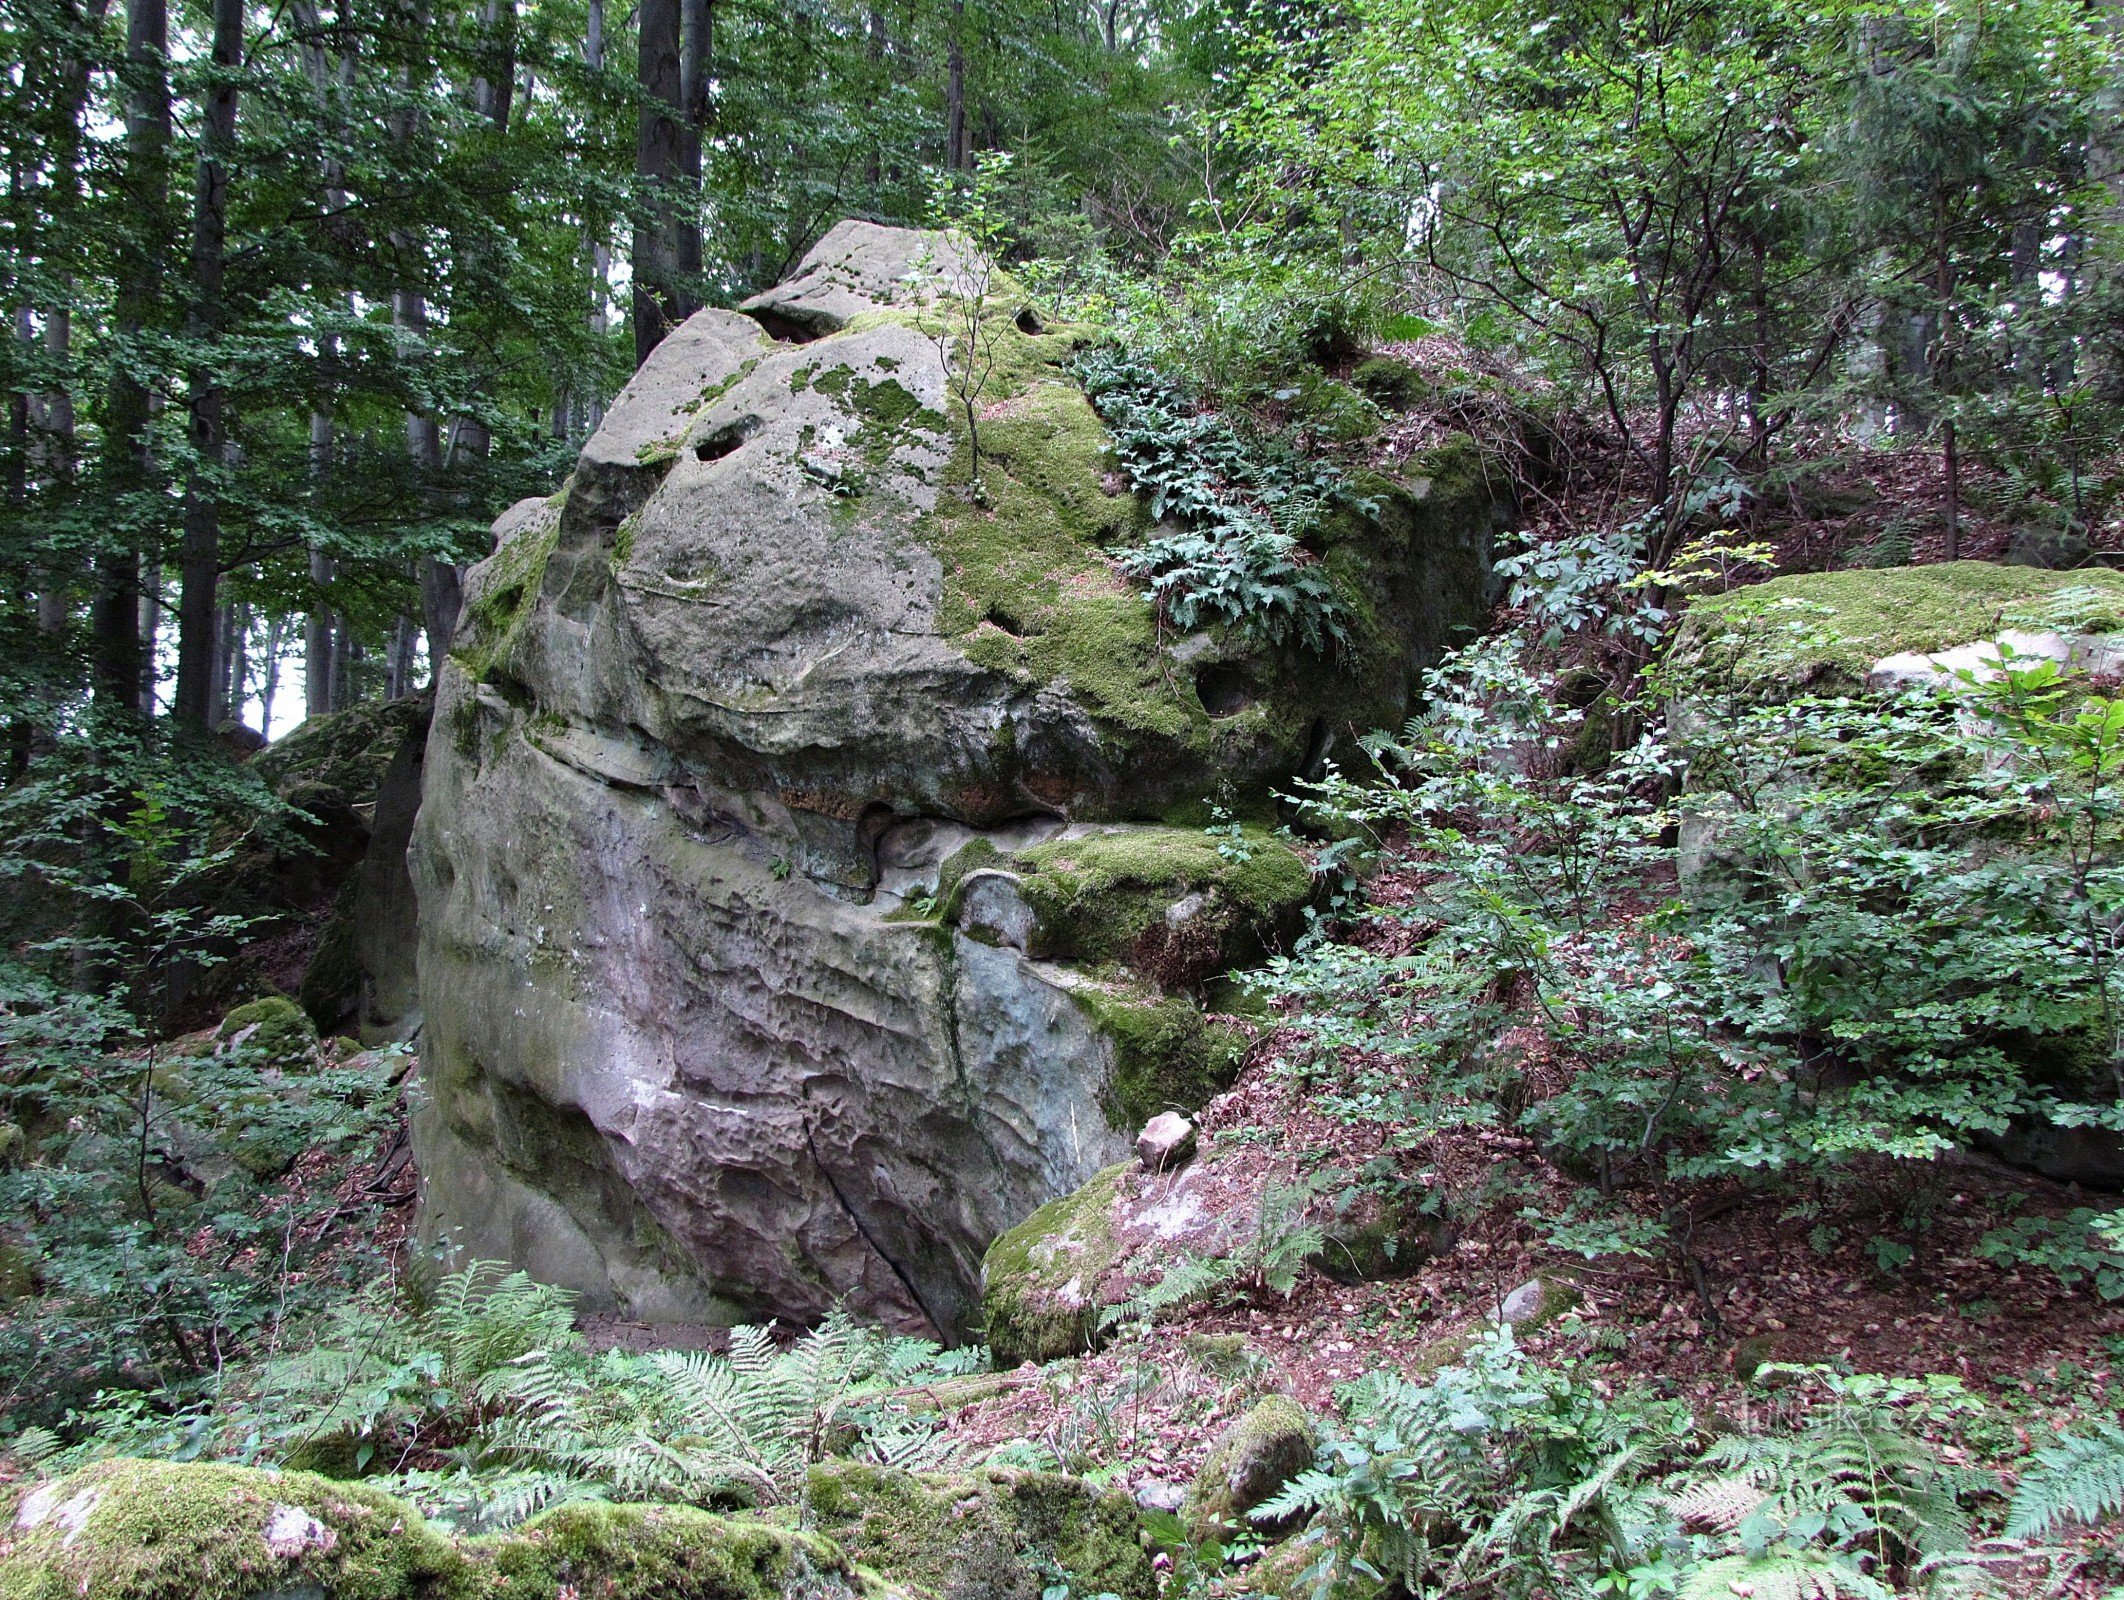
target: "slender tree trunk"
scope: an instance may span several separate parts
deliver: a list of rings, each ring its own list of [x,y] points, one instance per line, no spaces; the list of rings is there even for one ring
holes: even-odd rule
[[[965,9],[964,0],[952,0],[947,50],[946,121],[947,147],[947,168],[954,172],[967,170],[970,164],[967,133],[966,88],[966,63],[964,45]]]
[[[279,684],[281,657],[287,630],[287,619],[277,613],[269,619],[266,638],[266,649],[261,686],[261,717],[258,731],[264,740],[271,742],[274,706]]]
[[[313,717],[329,714],[334,704],[333,680],[334,634],[332,612],[320,599],[314,601],[306,619],[304,644],[306,716]],[[309,553],[309,572],[312,583],[320,595],[333,578],[333,564],[330,558],[314,548]]]
[[[139,654],[134,684],[134,710],[140,717],[152,719],[156,712],[155,692],[158,674],[158,647],[165,588],[162,564],[156,560],[146,560],[140,564],[135,603],[135,633]]]
[[[1935,204],[1936,287],[1939,319],[1934,389],[1938,404],[1944,409],[1950,405],[1948,388],[1954,358],[1955,326],[1952,303],[1953,267],[1947,228],[1947,210],[1943,200]],[[1960,560],[1960,464],[1955,422],[1951,416],[1943,418],[1940,430],[1944,487],[1944,559],[1950,562]]]
[[[120,343],[137,340],[156,311],[162,288],[163,215],[167,208],[168,160],[172,129],[168,68],[167,0],[127,0],[127,104],[123,187],[139,233],[118,256],[121,276],[114,307]],[[142,561],[139,531],[120,526],[97,556],[91,624],[94,686],[98,702],[108,710],[140,711],[142,673],[151,670],[152,650],[144,647]],[[140,513],[151,476],[149,390],[120,363],[113,363],[105,422],[105,467],[116,496],[127,503],[115,509],[122,525]]]
[[[640,0],[637,79],[642,98],[638,112],[636,174],[649,191],[647,214],[637,219],[633,241],[633,303],[637,365],[642,363],[679,319],[680,303],[674,285],[678,265],[674,257],[673,190],[681,159],[681,124],[676,110],[682,97],[680,46],[680,0]]]
[[[711,92],[714,13],[712,0],[681,0],[679,109],[680,113],[679,178],[673,216],[673,260],[679,278],[674,288],[675,316],[681,321],[701,306],[696,288],[703,269],[702,190],[704,145],[712,117]]]
[[[226,439],[225,401],[218,373],[208,364],[193,371],[190,440],[197,466],[186,489],[185,531],[181,563],[178,660],[173,712],[179,723],[196,729],[207,728],[212,627],[220,570],[220,510],[217,487],[208,475],[223,467]],[[233,155],[237,115],[236,74],[242,66],[244,0],[213,0],[212,62],[216,75],[207,92],[196,187],[192,249],[193,303],[189,320],[192,337],[211,346],[223,329],[229,161]]]

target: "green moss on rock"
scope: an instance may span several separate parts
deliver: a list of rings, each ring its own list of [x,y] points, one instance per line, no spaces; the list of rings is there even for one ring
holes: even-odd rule
[[[1220,1537],[1239,1530],[1261,1531],[1247,1515],[1314,1462],[1318,1438],[1312,1419],[1296,1401],[1279,1393],[1262,1399],[1220,1435],[1205,1458],[1190,1489],[1182,1514],[1194,1539]]]
[[[818,1535],[681,1506],[581,1504],[555,1509],[508,1533],[459,1540],[431,1527],[408,1503],[367,1487],[299,1471],[276,1472],[221,1465],[120,1459],[17,1494],[0,1525],[0,1600],[256,1600],[263,1596],[322,1595],[332,1600],[889,1600],[895,1592],[861,1576],[837,1545]]]
[[[459,632],[452,653],[473,680],[486,682],[514,647],[535,608],[545,580],[547,566],[559,543],[562,516],[550,511],[537,517],[480,564],[467,588]]]
[[[986,1340],[1000,1366],[1015,1366],[1026,1361],[1042,1363],[1084,1353],[1094,1346],[1100,1333],[1101,1281],[1120,1254],[1113,1216],[1130,1162],[1105,1169],[1078,1191],[1050,1202],[994,1241],[983,1259],[982,1303]]]
[[[336,1600],[470,1600],[478,1593],[461,1552],[403,1502],[373,1490],[300,1472],[273,1473],[233,1466],[118,1459],[93,1466],[22,1496],[0,1549],[0,1600],[244,1600],[276,1590],[298,1592],[307,1584]]]
[[[2124,574],[2101,568],[2064,572],[1965,561],[1933,565],[1793,575],[1695,602],[1683,620],[1672,649],[1676,660],[1731,657],[1731,669],[1740,683],[1765,687],[1780,683],[1829,693],[1857,689],[1876,660],[1899,653],[1936,651],[1992,637],[2002,628],[2091,632],[2124,631]]]
[[[1156,1592],[1155,1576],[1142,1546],[1140,1515],[1126,1495],[1062,1475],[992,1469],[962,1475],[915,1474],[845,1462],[829,1462],[810,1471],[804,1505],[807,1520],[845,1549],[854,1560],[920,1595],[958,1600],[1016,1600],[1037,1595],[1059,1577],[1076,1596],[1113,1595],[1125,1600],[1149,1600]]]
[[[1233,1083],[1251,1039],[1243,1028],[1208,1016],[1186,995],[1161,995],[1134,985],[1117,984],[1077,989],[1073,996],[1113,1047],[1114,1063],[1101,1102],[1110,1126],[1130,1133],[1160,1111],[1176,1109],[1192,1113]]]
[[[224,1044],[233,1043],[244,1034],[240,1047],[276,1061],[305,1057],[315,1048],[319,1038],[316,1026],[300,1004],[283,996],[271,995],[243,1004],[228,1012],[217,1029],[217,1039]]]
[[[546,1512],[512,1533],[467,1542],[466,1549],[483,1595],[499,1600],[744,1600],[824,1600],[861,1594],[861,1583],[842,1551],[825,1539],[747,1519],[726,1518],[681,1505],[580,1504]]]
[[[1175,974],[1185,983],[1254,955],[1263,939],[1298,910],[1313,891],[1312,873],[1305,861],[1264,829],[1248,826],[1234,839],[1186,828],[1121,829],[1018,851],[1013,862],[1024,874],[1021,891],[1039,921],[1035,957],[1100,962],[1127,960],[1147,933],[1160,935],[1161,945],[1184,936],[1199,947],[1200,972],[1185,972],[1188,952],[1175,952]],[[1168,911],[1196,891],[1209,899],[1184,928],[1169,922]],[[1254,950],[1231,949],[1234,934],[1250,935]]]
[[[298,785],[332,789],[354,804],[370,802],[406,733],[420,722],[424,709],[418,696],[398,699],[359,702],[343,711],[311,717],[258,753],[248,763],[253,772],[285,797]]]

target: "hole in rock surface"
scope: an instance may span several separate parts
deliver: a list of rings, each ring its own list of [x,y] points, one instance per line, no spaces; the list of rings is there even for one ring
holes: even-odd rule
[[[1036,311],[1029,305],[1020,309],[1014,319],[1015,326],[1022,332],[1032,336],[1044,333],[1044,325]]]
[[[1225,664],[1212,663],[1197,669],[1195,680],[1198,697],[1205,711],[1213,718],[1227,718],[1241,713],[1253,703],[1254,696],[1244,676],[1238,668]]]
[[[756,309],[746,314],[753,317],[770,337],[777,342],[791,344],[806,344],[820,337],[819,331],[772,310]]]
[[[703,462],[711,462],[725,458],[736,451],[759,430],[762,421],[756,416],[748,415],[719,428],[699,441],[694,450],[697,459]]]

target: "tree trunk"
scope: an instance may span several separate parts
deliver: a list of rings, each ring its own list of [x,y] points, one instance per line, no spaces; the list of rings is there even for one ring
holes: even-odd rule
[[[186,489],[184,541],[181,562],[178,661],[173,713],[179,723],[197,730],[211,726],[208,710],[213,618],[220,571],[220,511],[217,487],[209,476],[223,465],[226,441],[225,402],[218,373],[208,364],[192,372],[190,436],[196,466]],[[207,90],[196,185],[192,250],[193,300],[189,321],[192,338],[211,346],[223,332],[228,182],[237,121],[237,73],[242,66],[244,0],[213,0],[212,62],[217,74]]]
[[[128,92],[122,182],[138,234],[118,256],[120,275],[114,307],[120,343],[137,340],[157,310],[162,290],[168,155],[172,131],[168,67],[167,0],[128,0],[125,78]],[[92,621],[93,680],[97,701],[105,710],[139,713],[143,672],[151,671],[152,651],[143,645],[142,554],[137,530],[121,526],[97,556]],[[120,504],[113,510],[122,526],[141,513],[150,479],[150,396],[146,387],[119,362],[113,364],[105,423],[104,466]]]
[[[261,717],[258,731],[264,740],[271,742],[274,706],[279,684],[281,655],[286,635],[286,619],[276,613],[269,621],[266,640],[266,650],[261,689]]]
[[[682,96],[680,46],[680,0],[642,0],[637,14],[639,28],[637,78],[642,97],[637,114],[637,175],[648,191],[645,214],[637,219],[633,239],[633,303],[637,365],[642,364],[679,319],[680,302],[673,286],[678,266],[674,256],[673,187],[681,161],[681,125],[676,111]]]
[[[700,308],[698,285],[703,268],[702,203],[703,155],[706,134],[712,120],[711,82],[714,16],[712,0],[681,0],[679,113],[680,117],[679,180],[673,215],[673,257],[679,280],[674,289],[678,321]]]
[[[946,121],[947,147],[947,169],[955,172],[967,170],[970,164],[967,133],[966,88],[966,64],[963,39],[965,20],[964,0],[952,0],[947,49]]]
[[[314,548],[309,552],[309,572],[312,583],[320,592],[320,598],[314,599],[306,620],[304,644],[306,716],[315,717],[330,713],[334,705],[333,684],[334,630],[332,614],[321,598],[322,589],[333,579],[333,564],[330,558]]]

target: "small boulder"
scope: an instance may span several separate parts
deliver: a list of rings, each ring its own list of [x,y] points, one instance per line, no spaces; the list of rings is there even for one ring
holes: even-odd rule
[[[1135,1150],[1143,1171],[1158,1173],[1178,1168],[1193,1156],[1197,1147],[1197,1130],[1189,1118],[1167,1110],[1150,1119],[1135,1140]]]
[[[1534,1277],[1514,1288],[1505,1298],[1500,1308],[1498,1321],[1516,1328],[1532,1328],[1552,1320],[1578,1303],[1579,1295],[1571,1286],[1543,1277]]]
[[[830,1461],[810,1469],[802,1507],[807,1521],[857,1563],[917,1596],[1037,1595],[1059,1578],[1074,1595],[1112,1595],[1118,1600],[1152,1600],[1158,1585],[1143,1544],[1140,1514],[1127,1494],[1070,1476],[992,1467],[966,1473],[920,1474],[844,1461]]]
[[[1278,1534],[1290,1531],[1287,1527],[1261,1527],[1247,1515],[1279,1492],[1288,1482],[1313,1464],[1318,1442],[1313,1422],[1302,1406],[1287,1396],[1276,1394],[1264,1398],[1223,1432],[1211,1448],[1190,1490],[1183,1514],[1192,1537],[1199,1540],[1247,1528]]]
[[[319,1042],[316,1027],[302,1007],[284,996],[272,995],[236,1007],[225,1016],[216,1033],[217,1044],[225,1050],[247,1050],[268,1060],[279,1061],[307,1058]]]

